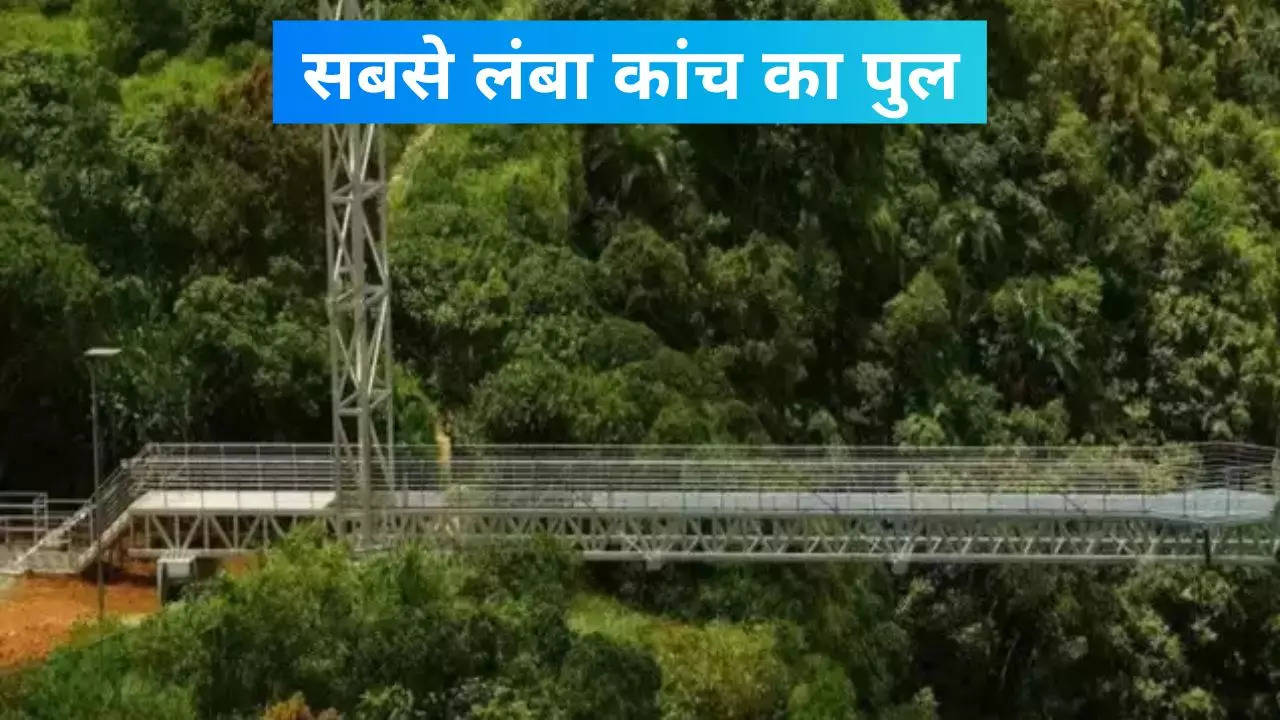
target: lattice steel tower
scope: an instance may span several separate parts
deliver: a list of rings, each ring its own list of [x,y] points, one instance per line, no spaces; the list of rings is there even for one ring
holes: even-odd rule
[[[333,438],[336,469],[338,532],[345,534],[347,525],[345,509],[350,490],[356,490],[363,513],[360,540],[369,543],[375,530],[374,487],[393,485],[394,476],[390,298],[391,290],[386,242],[386,167],[381,128],[376,124],[347,124],[323,126],[325,215],[327,255],[327,309],[329,320]],[[368,4],[369,15],[360,0],[319,0],[319,18],[330,20],[378,19],[381,10],[377,1]]]

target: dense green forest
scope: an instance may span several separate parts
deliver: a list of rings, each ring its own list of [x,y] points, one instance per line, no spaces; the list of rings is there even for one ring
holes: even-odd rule
[[[1219,438],[1274,444],[1280,431],[1280,8],[1271,0],[387,0],[385,16],[423,18],[951,18],[989,21],[989,123],[972,127],[761,126],[389,127],[399,438],[416,441],[712,442],[848,444],[1139,443]],[[581,568],[554,549],[447,559],[408,551],[366,564],[302,539],[250,578],[218,581],[199,601],[5,680],[3,695],[20,717],[172,717],[273,712],[282,720],[331,707],[356,718],[1267,718],[1280,716],[1280,578],[1272,570],[935,568],[893,577],[879,568]],[[0,0],[0,373],[0,486],[83,496],[89,483],[86,345],[123,345],[102,381],[111,455],[122,458],[149,440],[327,440],[329,429],[318,130],[270,124],[270,20],[314,15],[310,0]],[[106,654],[112,674],[77,672]]]
[[[1276,717],[1280,628],[1276,599],[1280,585],[1273,573],[1219,572],[1200,568],[1055,572],[1039,567],[937,570],[902,578],[862,565],[713,567],[687,565],[651,572],[636,566],[584,566],[552,545],[448,555],[410,547],[358,560],[309,531],[294,536],[253,571],[237,578],[220,576],[185,600],[135,627],[90,628],[41,665],[0,673],[0,718],[7,720],[242,718],[296,720],[917,720],[948,718],[1116,718],[1197,720]]]

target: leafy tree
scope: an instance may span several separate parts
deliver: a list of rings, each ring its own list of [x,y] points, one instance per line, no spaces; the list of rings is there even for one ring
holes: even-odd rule
[[[139,61],[150,52],[157,50],[174,53],[185,47],[188,37],[181,6],[176,0],[89,0],[90,39],[102,64],[113,71],[126,74],[135,70]]]
[[[114,78],[80,54],[56,51],[19,50],[0,54],[0,91],[7,100],[0,109],[0,157],[28,172],[40,203],[48,209],[53,226],[61,234],[88,247],[96,263],[108,264],[113,254],[127,244],[100,231],[106,227],[128,227],[124,204],[121,170],[111,149],[110,125],[119,92]]]
[[[85,369],[77,360],[84,347],[95,338],[94,303],[101,289],[101,278],[81,247],[63,241],[52,227],[51,218],[30,191],[29,178],[10,165],[0,164],[0,271],[0,345],[7,349],[0,356],[0,429],[0,482],[12,471],[26,466],[43,464],[40,458],[66,456],[61,448],[68,438],[83,438],[85,429],[82,420],[84,396],[68,378],[82,378]],[[52,487],[51,491],[68,492],[69,487]]]

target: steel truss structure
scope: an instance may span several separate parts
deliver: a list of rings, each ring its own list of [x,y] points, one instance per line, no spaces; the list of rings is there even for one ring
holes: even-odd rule
[[[450,549],[482,544],[527,542],[539,536],[557,537],[589,561],[702,562],[803,562],[866,561],[895,563],[1117,563],[1176,562],[1271,563],[1280,547],[1280,539],[1271,527],[1212,526],[1148,520],[1078,520],[958,517],[888,518],[866,517],[689,516],[657,512],[620,514],[498,511],[454,513],[392,510],[381,514],[380,537],[396,542],[415,540]],[[131,517],[124,540],[130,555],[153,558],[176,553],[203,556],[232,556],[267,548],[301,523],[320,522],[331,532],[340,532],[333,515],[295,511],[228,514],[181,511],[139,513]]]
[[[108,548],[143,558],[177,554],[218,557],[265,549],[302,523],[316,523],[338,538],[363,530],[371,548],[418,540],[445,549],[555,537],[593,561],[700,562],[737,561],[794,562],[858,561],[952,563],[1015,563],[1272,562],[1280,548],[1276,508],[1280,479],[1275,450],[1251,446],[1214,444],[1151,448],[805,448],[554,446],[460,446],[443,458],[431,447],[399,447],[396,476],[370,486],[372,517],[334,490],[334,449],[327,445],[152,445],[116,471],[104,485],[101,532],[88,505],[71,514],[26,553],[23,569],[76,571]]]
[[[329,318],[332,422],[336,490],[344,500],[354,492],[365,514],[360,536],[363,542],[371,541],[373,486],[394,477],[394,436],[391,346],[391,283],[387,250],[386,206],[387,196],[385,152],[381,130],[376,123],[322,126],[327,270],[326,306]],[[374,20],[380,15],[376,1],[367,17],[359,0],[318,0],[321,20]]]

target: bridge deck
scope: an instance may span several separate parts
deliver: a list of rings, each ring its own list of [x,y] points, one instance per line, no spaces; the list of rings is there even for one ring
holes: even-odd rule
[[[336,495],[333,491],[251,490],[152,490],[146,492],[130,506],[129,512],[146,514],[207,513],[236,513],[240,512],[289,514],[324,510],[332,505]]]

